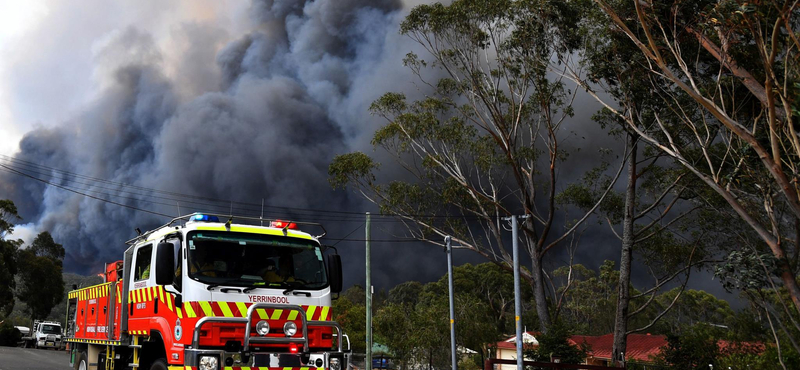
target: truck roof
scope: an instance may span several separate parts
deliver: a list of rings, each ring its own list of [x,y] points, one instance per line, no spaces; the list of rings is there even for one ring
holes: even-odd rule
[[[316,240],[324,236],[327,232],[321,224],[317,223],[258,218],[242,216],[236,216],[205,213],[194,213],[184,216],[176,217],[168,223],[157,228],[146,232],[126,242],[126,244],[131,245],[157,240],[180,229],[199,230],[210,230],[253,233],[285,236],[312,240]],[[298,225],[316,227],[322,229],[322,234],[313,237],[310,233],[291,228]],[[183,221],[183,225],[174,225]],[[221,223],[222,218],[228,220]],[[271,226],[261,226],[265,223]],[[278,225],[286,225],[282,227],[275,227]]]

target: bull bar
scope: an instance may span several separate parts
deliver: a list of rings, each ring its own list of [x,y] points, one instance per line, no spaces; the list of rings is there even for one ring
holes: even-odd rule
[[[303,352],[309,352],[307,326],[321,326],[332,327],[337,330],[337,340],[338,352],[342,352],[342,328],[337,322],[329,321],[325,321],[307,320],[306,312],[300,305],[281,305],[265,303],[255,303],[249,307],[247,312],[246,317],[204,317],[197,321],[193,334],[192,348],[199,349],[200,332],[203,325],[210,322],[233,323],[246,323],[242,352],[248,352],[251,343],[264,344],[280,344],[303,343]],[[297,311],[302,322],[302,338],[292,337],[250,337],[254,310],[258,309],[276,309]]]

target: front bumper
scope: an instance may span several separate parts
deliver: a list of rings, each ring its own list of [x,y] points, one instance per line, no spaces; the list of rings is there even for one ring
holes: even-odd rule
[[[215,357],[217,366],[213,370],[243,367],[251,367],[285,369],[289,368],[300,369],[313,369],[348,370],[349,358],[349,353],[342,350],[343,332],[341,328],[337,323],[328,321],[308,321],[305,310],[300,306],[292,306],[257,303],[250,306],[245,317],[240,318],[218,317],[204,317],[195,324],[192,345],[184,350],[184,366],[206,370],[200,366],[203,357]],[[252,318],[256,309],[278,309],[298,311],[302,324],[299,328],[302,338],[288,337],[284,338],[251,336]],[[235,351],[229,351],[217,349],[206,349],[200,348],[200,329],[209,322],[245,323],[245,335],[242,342],[243,346]],[[329,326],[337,330],[337,351],[312,352],[309,349],[308,332],[308,326]],[[258,344],[268,343],[273,344],[302,344],[302,349],[295,353],[271,352],[256,350],[251,347],[253,343]]]
[[[185,365],[193,368],[198,367],[202,358],[206,356],[216,357],[217,361],[217,369],[224,369],[242,367],[275,368],[282,369],[291,368],[295,369],[299,368],[313,370],[321,370],[325,369],[336,370],[346,370],[349,357],[346,353],[328,352],[312,353],[308,354],[288,353],[253,352],[249,353],[231,352],[220,350],[186,349],[184,353]]]
[[[44,340],[38,340],[37,343],[37,347],[58,348],[61,346],[61,340],[59,339],[52,340],[48,339]]]

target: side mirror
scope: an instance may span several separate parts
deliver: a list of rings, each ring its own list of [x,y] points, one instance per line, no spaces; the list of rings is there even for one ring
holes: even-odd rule
[[[174,246],[170,243],[159,243],[157,246],[155,268],[156,276],[155,274],[156,284],[161,285],[171,285],[174,281],[174,268],[175,264],[174,257]]]
[[[340,293],[342,290],[342,270],[341,257],[337,253],[332,255],[328,256],[328,277],[330,285],[331,291],[334,293]]]

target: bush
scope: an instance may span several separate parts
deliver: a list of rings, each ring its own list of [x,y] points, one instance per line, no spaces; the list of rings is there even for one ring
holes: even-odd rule
[[[572,364],[580,364],[585,360],[588,349],[585,345],[576,346],[571,344],[568,340],[571,334],[570,329],[560,322],[558,322],[551,326],[548,332],[536,337],[540,345],[526,349],[524,355],[534,361],[543,362],[550,362],[552,357],[558,357],[561,363]]]
[[[17,346],[22,337],[21,332],[10,323],[6,322],[0,325],[0,346]]]

